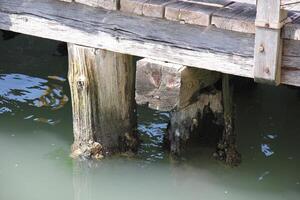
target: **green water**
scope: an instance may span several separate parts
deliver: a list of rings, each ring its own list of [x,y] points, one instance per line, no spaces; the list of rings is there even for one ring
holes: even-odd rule
[[[167,199],[202,200],[254,200],[296,200],[300,199],[300,124],[300,95],[299,90],[286,87],[275,87],[259,85],[256,89],[235,93],[236,113],[236,130],[239,135],[238,139],[239,149],[243,156],[243,163],[238,168],[229,168],[214,160],[211,156],[214,149],[210,147],[198,147],[191,150],[189,155],[185,156],[180,163],[170,160],[167,152],[163,150],[162,140],[168,119],[168,113],[161,113],[141,107],[138,110],[138,129],[143,142],[139,150],[138,156],[134,158],[113,157],[99,162],[84,162],[76,163],[69,158],[69,149],[72,142],[72,118],[69,89],[66,78],[67,72],[67,57],[61,56],[55,56],[57,42],[24,36],[19,36],[12,40],[0,41],[0,151],[1,158],[0,165],[0,200],[94,200],[98,199],[113,200]]]

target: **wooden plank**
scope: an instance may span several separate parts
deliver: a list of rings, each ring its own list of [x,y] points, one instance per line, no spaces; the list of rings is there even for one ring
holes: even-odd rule
[[[177,0],[119,0],[121,1],[120,6],[120,10],[125,12],[134,14],[139,15],[147,16],[152,17],[163,18],[164,16],[165,10],[165,6]]]
[[[219,28],[235,31],[250,33],[255,33],[255,28],[256,8],[255,4],[248,4],[236,2],[218,10],[218,11],[214,12],[212,18],[212,24]],[[300,39],[299,35],[300,29],[300,22],[296,19],[300,17],[300,12],[288,12],[289,21],[294,23],[287,23],[283,29],[283,38],[287,38],[299,40]]]
[[[218,10],[219,8],[224,6],[230,3],[229,1],[209,1],[210,0],[203,1],[189,0],[185,0],[183,1],[178,1],[167,5],[166,7],[165,14],[165,18],[169,20],[176,21],[180,21],[183,23],[201,25],[206,26],[210,25],[211,21],[211,17],[212,13]]]
[[[298,18],[296,19],[291,23],[286,24],[284,28],[283,29],[282,34],[282,38],[296,40],[300,40],[300,13],[295,14],[298,15]]]
[[[74,0],[75,2],[83,4],[94,7],[99,7],[104,8],[110,10],[118,10],[119,8],[120,0]]]
[[[197,93],[202,89],[215,83],[220,78],[220,74],[216,72],[183,66],[184,65],[173,64],[145,58],[137,62],[136,94],[136,100],[138,104],[147,104],[150,108],[163,111],[170,111],[176,108],[181,109],[191,104],[196,101]]]
[[[198,25],[207,26],[211,24],[211,17],[212,13],[218,10],[219,8],[220,7],[216,7],[198,4],[187,2],[185,2],[186,6],[182,8],[178,11],[179,15],[179,20],[182,22],[189,24],[194,24]]]
[[[284,9],[292,10],[296,11],[300,11],[300,1],[298,0],[281,0],[281,7]]]
[[[235,31],[250,33],[255,33],[255,23],[254,25],[256,14],[256,6],[254,5],[242,3],[234,3],[220,9],[213,13],[212,18],[212,24],[219,28]]]
[[[175,0],[147,0],[143,5],[143,15],[146,16],[153,17],[164,18],[165,13],[165,9],[166,5],[170,4],[171,3],[177,1]]]
[[[187,4],[185,2],[179,1],[177,2],[175,2],[170,4],[166,6],[165,11],[165,18],[172,21],[180,21],[180,17],[179,13],[180,9],[185,8],[183,7],[187,7]]]
[[[130,13],[138,15],[142,15],[143,13],[143,4],[148,0],[120,0],[120,10],[124,12]]]
[[[282,66],[282,72],[281,81],[282,83],[291,85],[300,86],[300,55],[299,53],[300,41],[289,40],[285,40],[284,43],[283,55]]]
[[[281,22],[287,17],[287,13],[280,8],[280,0],[259,0],[257,3],[257,12],[255,24],[256,24],[255,42],[254,53],[254,77],[255,81],[276,84],[276,85],[280,84],[281,72],[282,43],[281,35]]]
[[[179,1],[189,2],[195,4],[208,5],[206,6],[220,7],[220,8],[225,6],[231,3],[232,2],[234,1],[228,0],[181,0]]]

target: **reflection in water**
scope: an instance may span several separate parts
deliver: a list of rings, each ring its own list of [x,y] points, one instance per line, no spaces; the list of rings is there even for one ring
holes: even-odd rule
[[[21,74],[0,74],[0,101],[3,105],[4,103],[9,104],[13,102],[13,104],[24,103],[28,106],[41,107],[49,107],[55,110],[63,107],[68,100],[68,97],[63,93],[62,86],[54,83],[52,83],[47,80],[39,78],[29,76]],[[1,106],[4,107],[4,105]]]
[[[66,79],[67,69],[67,57],[52,56],[58,43],[21,35],[9,41],[0,41],[0,53],[8,55],[0,57],[0,200],[53,200],[57,199],[72,200],[117,200],[121,199],[130,200],[150,199],[195,200],[203,199],[222,200],[226,199],[235,200],[251,200],[255,199],[274,200],[298,200],[300,193],[300,133],[299,119],[300,113],[300,102],[297,90],[283,87],[278,88],[259,85],[256,89],[236,94],[236,124],[239,148],[243,156],[243,164],[237,168],[228,168],[211,158],[214,149],[206,146],[195,146],[179,161],[170,160],[168,154],[163,148],[163,135],[166,130],[169,114],[138,107],[138,130],[143,142],[136,157],[127,157],[117,156],[97,162],[79,162],[73,161],[69,158],[70,146],[72,142],[72,119],[71,106],[68,100],[69,92]]]
[[[16,111],[18,111],[24,107],[30,107],[31,109],[42,108],[42,107],[51,109],[52,110],[57,110],[63,108],[68,101],[68,97],[64,93],[63,89],[63,85],[66,79],[55,76],[49,77],[46,79],[35,77],[30,76],[22,74],[0,74],[0,114],[9,114],[14,115]],[[29,115],[24,117],[25,120],[32,120],[36,122],[52,125],[59,123],[59,120],[51,119],[33,115]]]
[[[92,184],[91,180],[92,174],[91,172],[92,168],[96,168],[97,163],[92,162],[94,161],[90,161],[84,160],[86,161],[73,161],[73,184],[74,200],[92,200],[91,197],[92,191],[91,193]]]

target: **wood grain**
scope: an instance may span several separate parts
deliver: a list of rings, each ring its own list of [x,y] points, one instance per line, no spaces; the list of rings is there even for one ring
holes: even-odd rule
[[[287,12],[282,10],[280,6],[280,0],[259,0],[257,3],[257,11],[255,24],[256,24],[255,40],[254,55],[254,79],[259,82],[270,83],[278,85],[281,81],[281,72],[282,50],[281,27],[279,24],[287,17]]]
[[[137,62],[136,94],[136,100],[138,104],[147,104],[150,108],[163,111],[171,111],[176,108],[179,109],[183,108],[195,102],[199,91],[204,88],[212,85],[220,79],[220,73],[188,67],[181,65],[163,62],[151,59],[142,59]]]
[[[104,8],[108,10],[118,10],[119,8],[120,0],[75,0],[73,1],[79,3],[94,7],[99,7]]]
[[[255,33],[255,25],[254,25],[256,13],[256,9],[255,5],[248,4],[242,3],[234,3],[220,9],[213,13],[212,18],[212,24],[219,28],[235,31],[250,33]]]
[[[72,44],[68,44],[69,58],[69,80],[71,91],[72,101],[74,137],[73,152],[81,151],[84,154],[89,148],[89,144],[96,142],[101,145],[102,157],[116,152],[122,152],[136,149],[137,141],[137,136],[135,131],[136,119],[136,110],[134,97],[135,79],[135,69],[131,56],[121,54],[99,49],[90,48]]]

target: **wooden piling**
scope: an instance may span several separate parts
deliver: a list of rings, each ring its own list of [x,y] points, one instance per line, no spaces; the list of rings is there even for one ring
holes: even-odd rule
[[[72,157],[91,157],[98,158],[118,152],[131,151],[136,150],[137,142],[137,136],[135,132],[136,120],[136,109],[134,97],[135,79],[135,68],[132,60],[132,56],[121,54],[104,50],[85,47],[73,44],[68,44],[69,58],[69,80],[72,98],[73,116],[74,142],[72,149]]]
[[[236,138],[237,136],[235,132],[234,125],[234,115],[233,94],[233,89],[230,85],[229,81],[229,75],[225,74],[224,73],[222,80],[222,87],[223,101],[224,115],[223,113],[224,121],[224,126],[223,133],[222,137],[217,146],[217,152],[213,155],[218,159],[224,161],[225,161],[225,163],[231,166],[237,166],[241,161],[241,155],[237,150]]]

